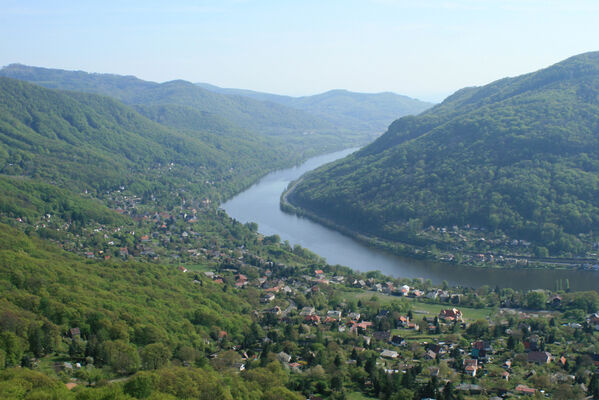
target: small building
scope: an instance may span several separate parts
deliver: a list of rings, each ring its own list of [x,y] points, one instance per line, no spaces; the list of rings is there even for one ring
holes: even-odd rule
[[[74,339],[77,338],[79,338],[81,334],[80,329],[81,328],[75,327],[70,329],[69,330],[69,336]]]
[[[282,351],[281,352],[277,354],[277,358],[280,362],[284,363],[288,363],[290,362],[292,357],[288,354]]]
[[[358,321],[360,319],[361,315],[360,313],[356,312],[352,312],[348,314],[348,316],[351,320]]]
[[[537,390],[533,388],[531,388],[525,385],[521,384],[519,385],[517,385],[515,389],[516,391],[522,394],[533,395],[535,394]]]
[[[394,345],[398,346],[402,346],[406,344],[406,343],[405,339],[398,335],[394,335],[391,339],[390,343],[391,342]]]
[[[266,293],[262,295],[260,300],[262,304],[263,303],[268,303],[274,300],[275,298],[275,294],[271,292],[272,293]]]
[[[395,351],[386,349],[385,349],[381,352],[380,356],[384,358],[389,358],[394,359],[398,357],[399,355],[399,353]]]
[[[313,307],[303,307],[299,314],[302,316],[306,316],[313,315],[315,312],[315,308]]]
[[[541,365],[550,363],[552,359],[551,354],[551,353],[544,351],[531,351],[530,353],[529,351],[527,358],[528,362],[532,362]]]
[[[446,321],[454,322],[455,321],[461,322],[463,321],[463,317],[462,313],[459,309],[455,308],[450,308],[452,309],[443,309],[439,314],[439,319]]]
[[[327,313],[327,317],[333,318],[337,320],[341,319],[342,313],[341,311],[335,310],[329,310]]]

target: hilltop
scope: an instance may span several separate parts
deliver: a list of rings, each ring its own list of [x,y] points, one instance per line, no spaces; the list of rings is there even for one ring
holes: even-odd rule
[[[505,247],[507,243],[528,243],[525,253],[538,256],[557,255],[590,255],[598,234],[599,210],[599,52],[576,56],[539,71],[513,78],[505,78],[482,87],[473,87],[460,90],[435,107],[417,116],[407,116],[393,122],[386,133],[370,145],[342,160],[323,167],[303,179],[288,197],[292,203],[342,226],[395,243],[406,243],[434,250],[433,244],[445,250],[482,252]],[[464,243],[461,227],[487,230],[495,243]],[[436,232],[455,231],[455,236]]]

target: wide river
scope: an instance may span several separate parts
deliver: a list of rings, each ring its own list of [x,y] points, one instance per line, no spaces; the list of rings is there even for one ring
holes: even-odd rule
[[[572,270],[495,269],[458,266],[442,263],[418,260],[397,256],[380,250],[371,248],[352,238],[307,219],[282,212],[279,205],[280,196],[289,183],[309,171],[347,155],[357,149],[349,149],[312,158],[301,165],[291,168],[270,173],[253,186],[221,205],[230,216],[241,222],[257,222],[260,232],[266,235],[278,234],[282,240],[288,240],[291,245],[298,244],[325,258],[329,264],[340,264],[361,271],[379,270],[384,273],[396,277],[419,278],[430,279],[435,285],[445,280],[451,285],[478,287],[485,285],[526,289],[546,288],[554,290],[557,281],[561,281],[564,288],[568,279],[571,290],[586,290],[599,288],[599,272]]]

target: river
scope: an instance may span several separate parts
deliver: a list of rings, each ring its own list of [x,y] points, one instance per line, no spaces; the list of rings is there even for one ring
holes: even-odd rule
[[[564,288],[568,279],[571,290],[587,290],[599,288],[599,272],[574,270],[494,269],[452,265],[443,263],[406,258],[368,247],[359,241],[305,218],[281,212],[279,204],[280,196],[289,183],[311,170],[345,156],[357,149],[350,149],[311,158],[299,166],[270,173],[253,186],[221,205],[230,216],[241,222],[256,222],[261,233],[265,235],[277,234],[292,245],[298,244],[325,258],[329,264],[340,264],[362,272],[376,270],[395,277],[429,279],[436,284],[446,281],[451,285],[478,287],[485,285],[521,289],[554,288],[560,279]]]

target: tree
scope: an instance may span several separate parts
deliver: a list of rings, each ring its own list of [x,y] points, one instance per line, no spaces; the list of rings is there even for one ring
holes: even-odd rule
[[[124,392],[136,398],[142,399],[148,397],[152,392],[154,388],[154,378],[152,374],[148,372],[138,372],[124,384]]]
[[[589,384],[587,393],[588,395],[593,397],[594,398],[599,398],[599,377],[596,373],[594,374],[593,374]]]
[[[281,386],[272,388],[268,388],[264,393],[262,399],[267,400],[302,400],[306,397],[299,394],[294,392],[293,392],[286,388]]]
[[[102,359],[118,373],[132,373],[138,370],[140,366],[140,359],[137,351],[134,345],[125,342],[120,340],[108,341],[103,343],[101,347],[101,353]]]
[[[547,298],[545,293],[541,291],[529,291],[526,296],[526,303],[528,308],[533,309],[544,309],[546,302]]]
[[[171,357],[171,352],[169,348],[165,345],[161,343],[154,343],[146,346],[141,350],[140,354],[141,356],[142,368],[147,370],[152,369],[157,369],[162,367],[166,365]]]

